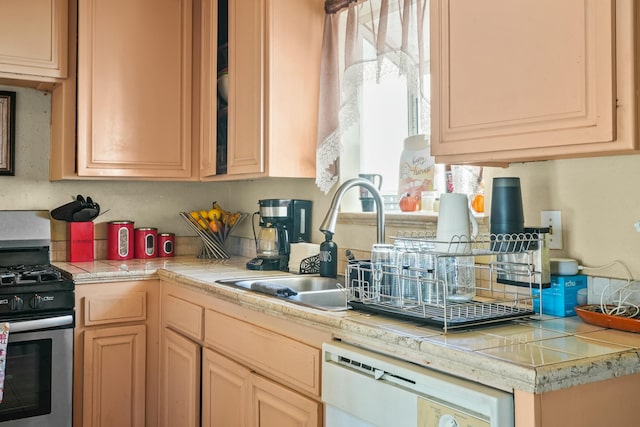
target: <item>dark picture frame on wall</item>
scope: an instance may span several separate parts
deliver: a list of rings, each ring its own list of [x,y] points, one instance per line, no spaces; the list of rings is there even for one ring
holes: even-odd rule
[[[15,114],[16,92],[0,91],[0,175],[6,175],[15,176]]]

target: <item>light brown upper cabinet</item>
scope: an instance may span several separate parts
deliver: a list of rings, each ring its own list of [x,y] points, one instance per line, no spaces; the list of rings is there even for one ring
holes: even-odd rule
[[[50,179],[132,179],[189,180],[198,178],[197,151],[193,149],[193,80],[193,0],[74,0],[69,2],[69,77],[52,90]]]
[[[68,0],[0,0],[0,78],[21,80],[46,81],[54,82],[58,79],[67,77],[67,45]]]
[[[285,177],[315,177],[320,59],[324,15],[323,0],[233,0],[220,18],[228,20],[229,82],[228,135],[222,153],[218,148],[217,108],[218,0],[79,0],[70,2],[69,30],[75,37],[77,19],[77,46],[74,36],[69,44],[70,65],[69,79],[53,89],[50,179],[90,179],[229,180],[272,176]],[[222,159],[227,171],[217,167]]]
[[[317,130],[320,62],[324,16],[323,0],[231,0],[228,9],[228,64],[229,76],[226,160],[226,172],[222,173],[214,167],[216,112],[215,62],[212,58],[215,32],[203,30],[201,119],[201,174],[218,180],[272,176],[283,177],[315,177],[315,150]]]
[[[78,0],[77,124],[77,172],[79,176],[92,177],[190,178],[192,174],[192,24],[192,0]]]
[[[480,2],[472,0],[431,0],[431,21],[432,151],[439,163],[474,163],[509,162],[630,152],[637,148],[637,70],[636,58],[637,28],[633,25],[638,15],[637,5],[631,0],[537,0],[525,1],[491,0]]]

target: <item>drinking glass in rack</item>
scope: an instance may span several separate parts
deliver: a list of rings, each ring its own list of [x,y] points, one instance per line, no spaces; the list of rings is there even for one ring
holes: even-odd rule
[[[400,291],[403,304],[413,302],[414,304],[419,302],[422,297],[420,274],[420,256],[419,252],[413,251],[407,251],[397,248],[398,254],[398,269],[400,281]]]
[[[378,302],[384,302],[397,303],[399,300],[399,286],[397,262],[397,252],[395,246],[390,244],[373,244],[371,254],[373,291],[372,300]]]
[[[474,256],[447,256],[438,258],[438,264],[437,268],[438,282],[442,283],[446,288],[445,296],[448,301],[459,302],[467,302],[472,300],[476,295],[475,259]]]

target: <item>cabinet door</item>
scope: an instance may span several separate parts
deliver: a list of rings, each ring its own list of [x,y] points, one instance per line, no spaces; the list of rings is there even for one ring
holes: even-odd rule
[[[316,178],[316,149],[318,133],[318,117],[320,74],[320,63],[325,13],[323,0],[267,0],[266,22],[267,40],[267,59],[265,75],[268,80],[268,89],[266,93],[266,104],[268,124],[265,130],[266,136],[266,159],[269,176]]]
[[[305,344],[296,339],[259,327],[251,323],[244,322],[216,311],[207,309],[205,313],[205,343],[256,369],[281,383],[320,397],[320,382],[321,350],[317,347]]]
[[[105,425],[104,417],[118,421],[132,411],[147,425],[156,425],[158,413],[159,333],[159,280],[145,280],[143,281],[113,282],[106,286],[77,286],[75,295],[76,301],[76,326],[74,330],[74,400],[73,408],[74,426],[83,426]],[[120,407],[124,410],[110,411],[114,407]],[[130,404],[122,404],[120,400],[128,402],[132,399]],[[135,322],[138,326],[128,326]],[[120,387],[126,390],[120,393]],[[100,419],[99,423],[91,420]],[[113,393],[112,388],[119,392]]]
[[[124,326],[86,330],[84,334],[84,352],[83,423],[84,427],[109,427],[113,426],[132,427],[143,427],[145,423],[145,385],[146,329],[144,325]]]
[[[605,143],[616,139],[615,33],[614,0],[579,0],[565,1],[545,0],[525,1],[493,0],[478,2],[471,0],[437,0],[431,2],[432,152],[440,163],[460,160],[506,161],[556,157],[608,150]]]
[[[160,412],[160,424],[164,427],[196,427],[200,425],[200,400],[201,350],[199,345],[165,327],[164,327],[161,347]]]
[[[264,23],[264,0],[235,0],[229,2],[229,85],[227,171],[229,175],[253,173],[263,173],[265,170],[263,125],[265,125],[264,106],[265,77],[264,72]]]
[[[218,30],[217,26],[218,18],[218,0],[202,0],[199,4],[200,8],[197,14],[200,19],[200,47],[199,58],[200,64],[199,95],[200,99],[199,116],[200,124],[199,128],[200,154],[200,177],[206,177],[213,176],[217,174],[216,151],[218,124],[217,119],[218,95],[217,88],[217,72]]]
[[[315,150],[317,138],[320,63],[324,17],[324,0],[235,0],[228,3],[228,66],[229,72],[226,174],[216,175],[223,180],[239,176],[247,177],[315,177]],[[211,30],[214,14],[209,2],[203,2],[201,24],[202,29],[200,99],[200,169],[202,178],[217,174],[213,157],[216,142],[215,81],[215,63],[210,46],[215,46],[215,32]]]
[[[89,176],[155,178],[190,178],[192,174],[192,0],[79,0],[78,9],[77,138],[77,172],[79,176]]]
[[[246,412],[246,407],[248,403],[248,378],[251,373],[248,369],[209,349],[203,349],[202,383],[202,427],[212,427],[216,426],[235,427],[242,427],[247,426],[248,418]]]
[[[39,76],[55,78],[63,78],[67,76],[68,0],[32,0],[28,1],[16,0],[0,0],[1,19],[0,32],[0,74],[7,77],[8,73],[20,75]]]
[[[250,378],[250,386],[251,400],[250,404],[251,426],[262,427],[315,427],[321,425],[321,419],[320,415],[322,407],[320,403],[300,395],[289,389],[253,373]]]

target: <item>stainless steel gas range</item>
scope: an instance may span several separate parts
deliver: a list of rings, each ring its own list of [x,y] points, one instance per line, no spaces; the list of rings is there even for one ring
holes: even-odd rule
[[[71,426],[72,412],[73,331],[74,323],[74,284],[70,277],[50,264],[51,226],[48,211],[0,211],[0,322],[9,322],[9,336],[5,371],[4,396],[0,406],[0,425],[10,427]]]

